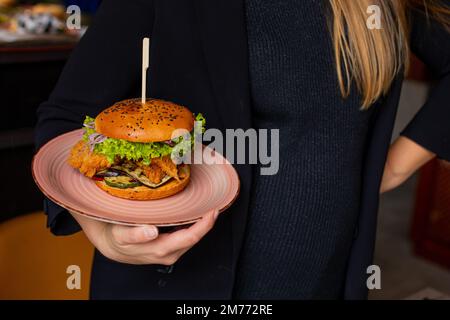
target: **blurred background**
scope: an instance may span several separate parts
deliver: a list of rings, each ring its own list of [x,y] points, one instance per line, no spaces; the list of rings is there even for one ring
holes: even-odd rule
[[[2,208],[0,212],[0,299],[84,299],[88,298],[89,276],[93,249],[82,233],[67,237],[54,237],[46,228],[42,205],[43,197],[34,183],[31,174],[31,161],[34,153],[33,130],[36,121],[35,112],[40,103],[46,100],[57,80],[66,60],[88,26],[101,0],[34,1],[0,0],[0,85],[2,97],[1,101],[4,120],[0,125],[0,165],[3,169],[4,181],[1,193]],[[380,290],[371,290],[370,299],[450,299],[450,163],[434,160],[400,188],[382,197],[380,208],[375,264],[380,266],[382,274]],[[414,58],[409,76],[404,85],[394,139],[423,104],[433,84],[433,78],[420,61]],[[67,5],[77,5],[82,9],[81,30],[68,30],[65,25]],[[68,290],[66,284],[67,275],[66,270],[69,265],[79,265],[82,271],[81,290]]]

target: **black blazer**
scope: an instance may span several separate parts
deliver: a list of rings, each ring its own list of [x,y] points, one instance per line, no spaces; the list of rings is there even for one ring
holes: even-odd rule
[[[121,99],[139,96],[141,61],[141,39],[146,36],[151,37],[151,56],[148,88],[151,96],[170,100],[188,106],[193,112],[202,112],[206,115],[209,127],[247,129],[251,127],[246,31],[243,0],[197,0],[187,1],[165,0],[104,0],[94,22],[73,53],[54,91],[48,100],[39,107],[36,134],[37,148],[60,133],[79,128],[85,115],[94,116],[106,107]],[[237,201],[221,218],[213,231],[177,263],[172,273],[167,273],[158,266],[128,266],[109,261],[97,252],[93,269],[92,296],[98,298],[132,297],[143,298],[231,298],[234,274],[244,233],[252,175],[251,166],[236,166],[242,183],[240,196]],[[365,299],[367,294],[366,271],[373,257],[380,183],[389,146],[403,80],[401,75],[394,80],[390,93],[376,107],[365,152],[363,186],[359,221],[350,258],[343,297],[347,299]],[[434,72],[439,81],[425,105],[403,133],[442,158],[450,160],[450,36],[436,23],[428,24],[421,14],[414,13],[411,40],[411,48]],[[46,200],[45,209],[48,215],[48,223],[55,234],[68,234],[77,231],[79,227],[65,210]],[[124,277],[121,293],[112,287],[108,287],[108,278]],[[232,247],[223,241],[227,236],[227,227],[232,230]]]

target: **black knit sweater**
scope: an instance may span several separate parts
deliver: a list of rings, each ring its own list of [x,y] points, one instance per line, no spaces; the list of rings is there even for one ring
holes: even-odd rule
[[[359,207],[363,153],[371,111],[361,111],[361,97],[354,92],[347,100],[341,98],[337,80],[331,40],[327,26],[325,0],[246,0],[250,74],[253,103],[253,121],[256,128],[280,128],[280,170],[276,176],[259,176],[259,170],[255,171],[255,179],[245,241],[240,261],[235,292],[237,298],[261,299],[270,298],[304,299],[311,298],[336,298],[340,296]]]

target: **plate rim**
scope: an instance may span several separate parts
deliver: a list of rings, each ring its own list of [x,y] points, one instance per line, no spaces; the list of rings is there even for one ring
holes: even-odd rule
[[[69,134],[73,134],[78,131],[84,130],[82,129],[75,129],[61,134],[48,141],[37,150],[33,156],[31,164],[31,171],[33,179],[39,189],[44,195],[46,197],[58,205],[79,215],[98,221],[127,226],[134,226],[153,225],[159,227],[165,227],[180,226],[194,223],[202,219],[201,218],[209,212],[202,213],[199,217],[183,221],[166,223],[137,223],[117,220],[104,218],[93,215],[71,207],[57,200],[49,194],[45,190],[39,182],[35,173],[35,163],[38,156],[46,146],[55,140]],[[222,208],[212,210],[217,210],[219,214],[225,211],[233,205],[239,196],[241,189],[241,183],[239,175],[237,171],[234,167],[223,155],[219,153],[220,155],[227,162],[224,164],[231,166],[237,179],[237,189],[235,194],[230,202]],[[214,152],[218,152],[215,149]],[[203,145],[204,147],[208,146]]]

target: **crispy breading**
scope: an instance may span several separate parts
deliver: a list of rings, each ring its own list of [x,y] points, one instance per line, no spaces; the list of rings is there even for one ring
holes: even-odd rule
[[[93,177],[97,172],[112,167],[105,156],[91,152],[86,142],[81,139],[72,149],[68,161],[69,165],[70,165],[88,177]],[[165,176],[168,175],[178,180],[179,180],[178,170],[176,164],[173,163],[170,157],[164,157],[162,158],[156,158],[152,159],[150,165],[145,165],[140,161],[133,164],[134,168],[137,165],[152,183],[160,183]]]
[[[178,171],[177,165],[173,162],[169,155],[165,157],[159,158],[155,158],[151,160],[152,164],[156,164],[157,165],[168,175],[175,178],[175,179],[179,180]]]
[[[91,152],[86,142],[81,139],[72,149],[68,161],[69,165],[80,171],[80,172],[88,177],[93,177],[97,172],[105,169],[110,167],[111,165],[105,156]]]
[[[144,165],[141,163],[138,164],[139,166],[143,171],[143,172],[151,182],[156,184],[160,183],[165,176],[166,175],[165,173],[159,166],[152,162],[150,165]]]
[[[188,175],[187,171],[185,167],[188,165],[184,164],[181,164],[179,168],[179,178],[182,179],[186,178],[189,174],[190,176],[190,171]],[[189,169],[188,167],[187,169]]]

